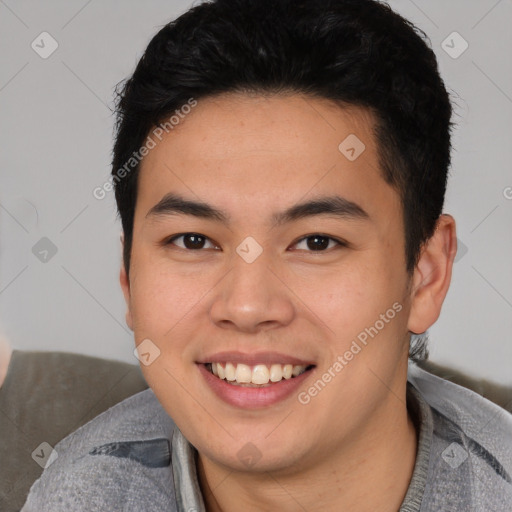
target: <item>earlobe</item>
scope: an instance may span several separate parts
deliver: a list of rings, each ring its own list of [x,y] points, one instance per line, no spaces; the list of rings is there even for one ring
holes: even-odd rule
[[[119,276],[121,288],[124,296],[127,307],[126,316],[126,322],[129,328],[133,331],[133,322],[131,310],[130,289],[130,284],[128,276],[125,268],[124,261],[121,262],[120,276]],[[121,236],[122,250],[124,247],[124,235]]]
[[[453,264],[457,249],[455,220],[451,215],[442,214],[438,220],[434,234],[425,244],[414,272],[411,293],[411,309],[408,324],[408,330],[413,333],[418,334],[425,332],[438,318],[450,284]]]

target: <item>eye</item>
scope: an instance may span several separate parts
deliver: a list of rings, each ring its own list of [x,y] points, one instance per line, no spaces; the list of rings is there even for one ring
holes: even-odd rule
[[[329,236],[318,233],[304,237],[292,245],[297,247],[301,250],[305,250],[309,252],[326,252],[327,249],[331,249],[336,246],[347,247],[347,243],[343,241],[335,239]],[[180,248],[185,250],[198,251],[202,249],[209,248],[218,249],[218,247],[207,237],[198,233],[182,233],[184,234],[175,235],[166,241],[163,245],[175,245]],[[179,239],[183,239],[181,243],[176,243]],[[302,244],[306,244],[302,248],[298,247]],[[206,247],[209,242],[210,247]]]
[[[166,241],[164,245],[176,245],[181,248],[187,250],[197,250],[204,249],[206,243],[210,243],[212,247],[209,248],[217,248],[206,236],[196,233],[185,233],[178,235],[176,235]],[[175,241],[180,240],[178,239],[183,239],[183,245],[176,244]]]
[[[326,252],[326,249],[332,248],[331,242],[334,242],[335,246],[346,247],[348,244],[340,240],[335,239],[326,235],[320,234],[319,233],[306,236],[299,240],[295,245],[298,246],[302,243],[309,252]]]

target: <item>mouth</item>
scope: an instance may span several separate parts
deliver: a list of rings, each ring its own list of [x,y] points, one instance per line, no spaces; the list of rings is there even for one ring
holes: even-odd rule
[[[292,380],[315,368],[314,364],[304,365],[299,365],[290,363],[286,364],[259,364],[251,365],[240,363],[225,361],[227,362],[214,362],[204,363],[206,370],[211,374],[221,380],[234,386],[258,388],[270,387],[286,380]]]
[[[316,365],[312,361],[277,352],[251,352],[227,351],[205,356],[201,361],[197,361],[196,365],[206,387],[224,402],[239,409],[262,409],[273,406],[292,398],[313,376],[316,370]]]

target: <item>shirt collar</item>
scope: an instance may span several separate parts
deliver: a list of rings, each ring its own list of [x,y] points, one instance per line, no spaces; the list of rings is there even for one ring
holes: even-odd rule
[[[433,418],[431,408],[423,398],[417,389],[409,382],[407,384],[407,408],[418,433],[418,443],[416,456],[416,460],[411,479],[405,498],[398,512],[419,512],[420,510],[427,481],[428,472],[433,435]]]

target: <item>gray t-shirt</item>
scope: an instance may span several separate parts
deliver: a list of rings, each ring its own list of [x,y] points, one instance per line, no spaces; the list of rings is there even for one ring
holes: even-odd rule
[[[22,512],[135,511],[158,511],[201,512],[205,510],[196,471],[196,450],[185,438],[162,407],[152,391],[148,389],[121,402],[77,430],[56,445],[54,459],[31,488]],[[512,415],[472,391],[432,375],[410,363],[408,379],[407,405],[419,433],[416,461],[410,485],[399,512],[512,512]]]

